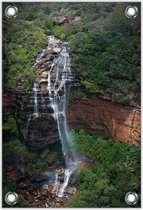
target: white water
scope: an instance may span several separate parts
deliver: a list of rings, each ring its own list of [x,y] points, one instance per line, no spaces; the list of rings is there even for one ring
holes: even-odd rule
[[[30,114],[29,113],[27,124],[27,128],[26,126],[27,130],[28,132],[29,124],[30,124],[32,115]]]
[[[55,176],[55,180],[53,188],[51,192],[53,193],[57,193],[58,189],[58,182],[59,184],[58,177],[58,173],[56,173]]]
[[[67,99],[67,87],[68,89],[66,82],[68,77],[68,73],[72,73],[71,72],[69,67],[67,67],[70,61],[69,54],[66,47],[64,45],[63,48],[59,56],[54,62],[49,72],[48,83],[48,87],[47,87],[49,92],[50,104],[54,111],[54,116],[57,121],[59,135],[62,145],[62,150],[64,155],[66,167],[68,168],[70,162],[74,161],[73,154],[70,153],[69,143],[69,139],[67,125],[66,113]]]
[[[36,63],[40,62],[43,57],[45,56],[46,52],[46,50],[44,48],[41,53],[37,56]]]
[[[68,132],[67,119],[67,102],[68,86],[68,82],[70,82],[71,75],[70,62],[69,49],[66,43],[63,43],[61,47],[62,47],[61,53],[59,55],[54,61],[51,66],[51,68],[49,72],[48,71],[47,88],[49,94],[50,106],[52,107],[53,111],[53,116],[57,123],[59,135],[60,141],[61,139],[62,151],[64,156],[66,169],[65,168],[64,175],[64,182],[65,183],[61,184],[58,178],[59,174],[57,173],[56,172],[53,188],[51,192],[56,194],[57,196],[61,197],[65,196],[64,195],[65,190],[68,185],[71,175],[76,169],[78,165],[79,160],[78,162],[77,158],[74,153],[70,151],[70,140]],[[34,103],[34,112],[35,116],[38,116],[38,111],[39,113],[40,108],[38,108],[38,99],[37,95],[38,91],[38,84],[34,83],[33,89]],[[42,50],[42,51],[38,56],[36,60],[36,62],[34,66],[42,60],[46,54],[46,50]],[[50,36],[49,39],[49,47],[50,49],[50,44],[54,46],[55,38],[56,37]],[[43,106],[46,102],[43,96],[41,94],[42,108],[43,112],[44,110],[45,106]],[[31,115],[29,115],[28,123],[28,127],[31,120]],[[48,189],[48,185],[45,184],[43,188]]]
[[[64,177],[64,182],[62,186],[57,194],[59,197],[63,197],[65,189],[67,186],[71,175],[75,168],[72,166],[76,166],[77,160],[76,156],[70,151],[70,146],[68,130],[66,113],[67,109],[67,95],[68,87],[69,75],[71,75],[70,64],[70,59],[68,50],[69,48],[63,42],[62,50],[57,59],[55,59],[52,65],[48,75],[48,83],[47,87],[49,94],[50,104],[53,109],[54,113],[54,117],[57,122],[58,127],[59,137],[61,141],[63,156],[64,154],[65,163],[66,167]]]
[[[46,103],[45,99],[43,95],[41,95],[41,100],[42,104],[41,102],[42,111],[44,112],[46,107]]]
[[[33,89],[34,95],[34,113],[38,114],[36,113],[38,113],[38,105],[37,94],[38,90],[37,87],[37,83],[34,83]]]
[[[73,172],[68,169],[65,170],[64,182],[62,186],[57,194],[59,197],[63,197],[64,193],[65,190],[69,182],[70,177],[72,173]]]
[[[38,87],[37,89],[38,85],[37,83],[34,83],[32,90],[33,90],[33,95],[30,100],[30,106],[33,102],[33,96],[34,98],[34,112],[35,116],[38,116],[38,96],[37,98]],[[32,113],[30,114],[29,114],[26,126],[27,133],[28,133],[29,127],[32,117]]]

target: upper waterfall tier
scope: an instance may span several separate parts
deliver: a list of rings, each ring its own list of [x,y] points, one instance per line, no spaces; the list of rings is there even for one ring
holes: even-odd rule
[[[67,97],[71,73],[70,62],[69,48],[68,43],[63,42],[60,46],[61,46],[61,50],[57,57],[58,58],[55,58],[51,66],[51,68],[48,74],[48,82],[47,87],[49,94],[50,104],[53,109],[54,114],[53,115],[57,123],[59,135],[59,137],[61,141],[62,149],[65,160],[65,163],[67,167],[68,168],[72,167],[71,166],[76,160],[75,154],[73,154],[70,148],[71,139],[70,138],[68,133],[67,118]],[[49,39],[49,43],[53,42],[55,38],[51,37]]]
[[[70,50],[69,46],[67,42],[62,42],[51,35],[49,38],[48,45],[45,49],[42,49],[40,54],[38,55],[34,66],[35,72],[35,82],[33,86],[29,92],[28,97],[23,98],[21,102],[22,104],[21,109],[18,110],[20,129],[23,136],[27,145],[32,149],[38,150],[44,148],[50,144],[54,143],[60,139],[61,141],[64,156],[66,157],[64,162],[69,162],[69,159],[73,160],[70,150],[68,139],[69,139],[68,134],[67,121],[66,117],[67,113],[66,109],[67,105],[67,94],[69,87],[74,79],[71,69],[70,56]]]

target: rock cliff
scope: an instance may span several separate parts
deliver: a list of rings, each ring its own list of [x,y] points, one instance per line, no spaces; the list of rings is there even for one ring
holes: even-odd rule
[[[140,108],[125,106],[103,99],[96,97],[91,98],[83,98],[69,105],[68,120],[69,128],[76,130],[84,129],[88,131],[93,134],[100,134],[106,137],[115,139],[120,141],[124,143],[139,144],[140,142],[141,128],[141,117]],[[5,93],[3,96],[3,111],[6,115],[10,113],[13,114],[13,110],[16,109],[17,104],[14,99],[15,98],[11,99]],[[44,141],[44,143],[50,142],[48,138],[49,134],[46,126],[46,133],[47,137]],[[57,129],[55,133],[57,140],[58,134]],[[53,125],[47,123],[47,126]],[[43,124],[42,125],[42,129],[44,129]],[[29,140],[29,144],[31,144],[30,142]]]
[[[127,143],[136,144],[140,143],[140,132],[141,134],[140,125],[140,109],[135,107],[124,106],[101,98],[95,97],[91,98],[83,98],[78,101],[74,103],[70,104],[69,108],[68,121],[70,129],[78,130],[83,129],[87,130],[88,131],[93,134],[100,134],[108,138],[112,138],[113,139],[118,140],[123,143]]]
[[[10,113],[14,114],[16,112],[17,116],[17,120],[21,134],[24,138],[26,144],[33,149],[42,149],[46,146],[55,142],[59,140],[58,130],[56,121],[53,117],[53,111],[50,105],[48,89],[48,76],[53,64],[57,66],[56,60],[60,53],[62,49],[62,42],[54,37],[50,36],[47,48],[42,50],[38,56],[34,65],[35,71],[36,82],[31,90],[27,93],[23,93],[23,81],[19,80],[17,84],[17,91],[16,98],[8,93],[3,95],[3,113]],[[117,103],[113,101],[112,97],[103,96],[102,98],[96,97],[89,97],[83,98],[74,103],[69,104],[68,118],[69,128],[76,130],[84,129],[88,131],[93,134],[100,134],[106,137],[121,141],[121,142],[126,143],[136,144],[140,143],[140,108],[131,106],[124,106]],[[74,79],[76,78],[75,74],[72,69],[72,73],[70,76],[70,86],[75,86],[79,83]],[[56,72],[53,71],[53,75],[51,75],[51,82],[55,82]],[[60,64],[58,67],[62,69],[63,68],[62,63],[63,58],[60,56]],[[56,80],[57,84],[55,88],[59,88],[60,81]],[[67,46],[68,46],[68,43],[63,43]]]

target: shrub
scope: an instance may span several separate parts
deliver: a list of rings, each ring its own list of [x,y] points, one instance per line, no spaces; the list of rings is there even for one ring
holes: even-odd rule
[[[38,172],[43,172],[47,170],[48,166],[48,165],[45,161],[39,160],[34,164],[33,169],[35,173],[35,171]]]
[[[17,135],[18,133],[17,125],[16,122],[15,118],[13,116],[9,116],[7,120],[3,125],[3,131],[9,133],[13,135]]]
[[[82,156],[84,156],[97,161],[90,166],[84,168],[80,172],[80,176],[77,182],[79,189],[76,195],[71,201],[69,205],[71,207],[129,207],[124,201],[125,194],[130,191],[136,192],[140,197],[140,146],[127,144],[122,144],[113,140],[105,140],[103,137],[93,136],[82,130],[78,132],[72,131],[70,134],[74,140],[74,150],[78,152]],[[136,207],[140,207],[140,200],[136,205]]]
[[[75,101],[80,99],[81,98],[85,96],[85,94],[82,90],[78,89],[74,90],[70,90],[68,97],[69,101],[69,104],[71,102],[75,102]]]

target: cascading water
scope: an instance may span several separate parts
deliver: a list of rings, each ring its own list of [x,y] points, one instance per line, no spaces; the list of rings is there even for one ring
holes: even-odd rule
[[[29,114],[27,124],[27,140],[35,138],[35,133],[40,139],[43,133],[43,140],[48,137],[45,136],[41,122],[43,122],[44,127],[46,123],[45,119],[47,119],[54,124],[47,127],[53,128],[49,131],[53,134],[53,129],[55,133],[55,139],[59,138],[61,142],[62,150],[65,162],[65,168],[61,171],[56,169],[55,176],[55,180],[52,180],[52,186],[51,193],[56,195],[60,197],[63,197],[66,188],[69,182],[71,176],[77,168],[79,161],[76,155],[71,150],[70,146],[71,142],[68,131],[67,120],[67,97],[69,88],[69,84],[73,81],[73,76],[70,67],[70,60],[68,43],[64,42],[63,43],[59,40],[52,36],[49,36],[49,43],[51,42],[47,48],[47,50],[43,50],[38,56],[35,65],[39,74],[41,68],[43,72],[43,59],[47,60],[46,59],[48,52],[48,48],[50,53],[54,48],[58,48],[62,51],[59,53],[55,53],[53,57],[54,57],[51,64],[50,56],[48,62],[46,61],[48,65],[45,70],[48,74],[48,78],[44,80],[47,86],[45,86],[44,92],[41,84],[39,78],[37,79],[38,83],[35,82],[33,86],[30,106],[32,109],[32,113]],[[49,189],[48,184],[45,183],[44,186],[45,189]],[[62,184],[60,176],[64,179]],[[53,110],[49,109],[49,104],[51,109]],[[51,69],[48,71],[49,67]]]
[[[37,85],[35,82],[33,87],[34,97],[34,113],[37,114],[38,112],[38,106],[37,93],[38,92]]]
[[[33,87],[32,91],[33,89],[33,93],[31,98],[30,99],[30,107],[32,104],[34,99],[34,115],[37,116],[38,116],[38,99],[37,95],[38,89],[38,84],[36,83],[34,83]],[[31,112],[28,117],[26,128],[28,134],[29,127],[32,117],[33,114]]]
[[[65,190],[68,184],[70,177],[72,173],[72,170],[68,169],[65,170],[64,182],[62,186],[57,194],[59,197],[63,197],[64,193]]]
[[[44,97],[42,96],[44,95],[41,95],[42,107],[42,111],[45,111],[46,106],[46,102]]]
[[[30,113],[29,115],[26,128],[27,129],[27,133],[28,131],[29,126],[31,119],[32,115]]]
[[[68,131],[66,114],[67,102],[67,95],[68,87],[69,75],[71,75],[70,64],[69,49],[66,43],[63,43],[61,52],[58,57],[59,58],[55,59],[52,65],[48,75],[48,84],[47,88],[49,92],[50,104],[53,109],[54,113],[53,115],[57,122],[58,127],[59,137],[61,141],[62,147],[62,151],[64,156],[65,162],[66,167],[64,177],[64,183],[57,194],[60,198],[64,195],[64,191],[68,184],[69,180],[70,177],[74,169],[73,165],[76,165],[77,161],[75,154],[70,151],[70,147],[69,136]]]
[[[45,56],[46,52],[46,50],[44,48],[41,53],[37,56],[36,63],[41,61],[41,59]]]

